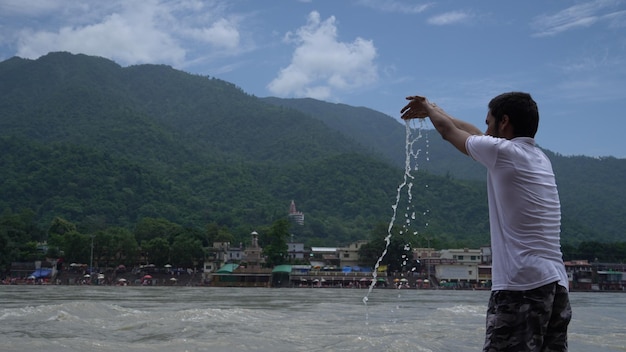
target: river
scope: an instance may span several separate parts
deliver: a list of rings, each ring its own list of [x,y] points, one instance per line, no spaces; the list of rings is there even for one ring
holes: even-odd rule
[[[311,351],[481,351],[484,334],[484,318],[489,291],[417,290],[376,289],[369,294],[367,305],[362,302],[368,290],[329,288],[289,288],[281,289],[259,288],[162,287],[74,286],[0,286],[0,351],[64,351]],[[574,316],[570,325],[569,344],[572,352],[626,351],[626,293],[589,293],[573,292],[571,298]]]

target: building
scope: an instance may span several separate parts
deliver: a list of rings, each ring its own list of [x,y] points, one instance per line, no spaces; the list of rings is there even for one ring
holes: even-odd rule
[[[288,249],[288,256],[290,260],[304,260],[305,258],[309,259],[306,255],[307,253],[304,248],[304,243],[298,242],[293,242],[293,239],[292,241],[287,243]]]
[[[430,247],[425,248],[413,248],[413,257],[418,265],[419,271],[414,273],[414,275],[425,279],[430,281],[432,274],[436,273],[435,269],[435,265],[439,263],[440,252],[435,250]]]
[[[564,262],[566,270],[568,276],[569,286],[570,289],[591,290],[593,282],[593,269],[591,264],[586,260],[574,260],[570,261],[566,261]]]
[[[227,259],[227,249],[231,244],[228,242],[214,242],[212,247],[206,248],[206,254],[204,262],[203,272],[208,273],[212,272],[216,270],[226,263]]]
[[[243,247],[241,243],[240,243],[239,247],[233,247],[230,242],[214,242],[212,247],[210,251],[212,261],[216,264],[212,266],[219,269],[223,264],[228,263],[239,263],[243,259],[244,255]]]
[[[337,269],[340,265],[340,260],[338,254],[337,248],[333,247],[311,247],[310,262],[311,266],[315,269]]]
[[[232,263],[223,265],[220,269],[210,275],[210,279],[209,279],[211,286],[222,287],[269,287],[272,273],[272,269],[252,269],[243,267],[236,264]]]
[[[295,202],[296,201],[292,200],[289,209],[288,218],[292,221],[300,225],[304,225],[304,215],[302,212],[298,212],[296,208]]]
[[[476,265],[482,263],[482,253],[480,249],[472,249],[464,248],[462,249],[445,249],[440,251],[440,258],[452,260],[459,264]]]
[[[596,285],[591,288],[594,290],[610,291],[617,290],[622,291],[626,290],[626,263],[609,263],[595,262],[591,265],[594,268]]]
[[[244,256],[243,261],[245,261],[247,268],[254,269],[260,269],[263,263],[265,262],[262,256],[262,249],[258,243],[258,234],[255,230],[251,234],[251,245],[244,250]]]
[[[491,247],[489,246],[482,246],[480,248],[482,259],[482,263],[487,264],[491,264],[492,262],[492,254]]]
[[[338,248],[337,250],[341,268],[342,267],[358,267],[360,264],[359,259],[360,261],[359,251],[362,246],[368,243],[368,241],[363,240],[357,241],[348,245],[349,246]]]
[[[461,288],[484,286],[487,284],[487,280],[479,280],[479,266],[482,262],[481,249],[472,249],[464,248],[462,249],[446,249],[440,251],[440,261],[436,266],[436,276],[440,284],[447,284],[443,286],[452,284],[456,287],[463,287]]]

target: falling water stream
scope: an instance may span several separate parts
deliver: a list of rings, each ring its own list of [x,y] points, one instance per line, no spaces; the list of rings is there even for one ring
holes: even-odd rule
[[[416,219],[414,207],[412,204],[413,197],[412,193],[414,177],[413,173],[418,171],[420,166],[419,162],[422,149],[418,146],[417,142],[424,138],[422,132],[426,125],[426,119],[413,119],[411,120],[405,120],[405,165],[403,179],[397,188],[395,204],[391,206],[393,211],[388,227],[385,239],[385,248],[374,266],[372,279],[366,294],[362,299],[366,309],[366,324],[368,324],[369,316],[367,305],[370,295],[377,282],[378,270],[382,261],[387,253],[393,234],[392,234],[398,214],[400,204],[404,196],[406,201],[405,220],[398,235],[411,234],[417,236],[420,232],[416,229],[412,230],[412,221]],[[429,161],[429,147],[428,134],[426,133],[424,153],[426,161]],[[404,248],[405,252],[410,252],[411,248],[409,243],[405,242]],[[405,253],[402,257],[404,267],[407,263],[408,256]],[[429,213],[428,209],[421,213],[426,217]],[[424,227],[428,227],[428,221],[426,220]],[[427,183],[424,187],[428,188]]]

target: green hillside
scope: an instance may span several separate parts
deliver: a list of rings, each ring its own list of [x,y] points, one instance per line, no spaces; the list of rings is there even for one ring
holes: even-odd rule
[[[145,219],[163,219],[198,233],[219,227],[231,233],[234,241],[246,242],[252,230],[264,229],[285,216],[292,199],[306,216],[305,225],[290,228],[296,239],[311,245],[339,245],[367,237],[378,224],[390,222],[397,187],[403,181],[405,127],[390,117],[370,109],[303,99],[257,98],[228,82],[178,71],[163,65],[121,66],[102,58],[53,52],[36,60],[13,58],[0,63],[0,192],[0,243],[12,243],[20,239],[45,240],[55,217],[74,223],[83,235],[115,226],[133,231]],[[397,224],[405,220],[407,206],[419,214],[412,224],[419,230],[416,242],[428,237],[441,246],[479,246],[489,242],[484,171],[465,156],[460,155],[431,131],[424,131],[424,151],[429,154],[420,161],[420,172],[412,184],[412,204],[402,204]],[[562,193],[564,240],[575,244],[585,240],[622,241],[626,214],[624,186],[620,181],[626,173],[624,159],[569,157],[551,153]]]
[[[558,184],[562,204],[563,218],[563,241],[576,244],[587,240],[610,241],[623,241],[626,237],[626,185],[622,182],[626,177],[626,160],[611,157],[595,158],[580,156],[564,156],[551,151],[546,151],[552,161]],[[363,107],[358,108],[309,99],[291,99],[265,98],[264,100],[276,105],[289,107],[318,118],[330,127],[340,131],[349,138],[369,147],[375,152],[401,168],[404,164],[404,146],[405,126],[383,114]],[[470,158],[458,152],[446,142],[433,130],[424,130],[421,147],[429,156],[428,161],[420,163],[420,169],[436,175],[463,180],[475,180],[484,182],[486,175],[484,168]]]
[[[78,224],[86,233],[107,225],[131,228],[144,217],[163,218],[182,225],[201,229],[212,223],[227,227],[244,242],[249,232],[285,216],[291,200],[295,200],[299,209],[307,214],[305,227],[292,229],[305,242],[335,245],[367,237],[374,224],[389,221],[396,188],[402,177],[402,169],[391,164],[368,148],[308,114],[270,104],[247,94],[228,82],[184,73],[166,66],[145,65],[123,68],[105,59],[64,53],[52,53],[37,60],[11,59],[0,64],[0,128],[3,153],[1,157],[5,178],[0,186],[0,207],[14,214],[25,208],[35,212],[38,226],[44,230],[56,216]],[[433,228],[448,226],[441,215],[430,220]],[[483,243],[487,233],[484,220],[479,234]]]

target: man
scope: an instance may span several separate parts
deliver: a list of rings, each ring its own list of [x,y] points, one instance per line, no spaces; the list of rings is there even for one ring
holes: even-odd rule
[[[537,105],[528,93],[512,92],[499,95],[491,100],[486,120],[487,127],[484,135],[473,125],[454,118],[425,98],[418,96],[407,97],[410,102],[401,110],[403,119],[428,117],[442,137],[463,153],[469,155],[488,169],[487,181],[492,254],[492,290],[487,311],[485,344],[482,351],[567,351],[567,328],[572,315],[568,294],[568,281],[560,248],[560,203],[551,163],[544,153],[535,145],[534,137],[538,127],[539,117]]]

